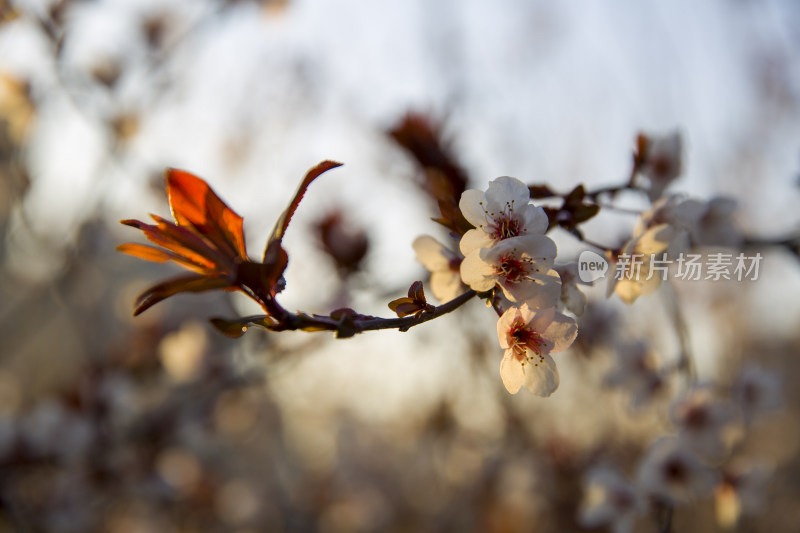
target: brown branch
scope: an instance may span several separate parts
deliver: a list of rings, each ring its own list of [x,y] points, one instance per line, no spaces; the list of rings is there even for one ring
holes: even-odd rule
[[[303,313],[291,313],[282,308],[276,301],[272,299],[272,304],[280,309],[281,319],[274,325],[264,326],[268,329],[275,331],[303,330],[310,331],[335,331],[337,338],[346,338],[367,331],[390,329],[396,329],[404,333],[413,327],[434,319],[451,312],[458,308],[478,294],[474,290],[469,290],[452,300],[434,308],[430,311],[423,311],[417,314],[401,318],[384,318],[354,314],[345,314],[340,318],[323,315],[310,315]]]

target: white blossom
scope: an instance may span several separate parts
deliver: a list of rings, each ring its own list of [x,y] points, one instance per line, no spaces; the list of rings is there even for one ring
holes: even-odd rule
[[[645,490],[647,494],[674,503],[686,503],[710,492],[715,484],[716,478],[714,471],[701,461],[695,453],[676,437],[668,436],[660,439],[650,446],[639,466],[637,477],[639,486]]]
[[[577,325],[575,320],[551,308],[535,311],[524,303],[520,308],[511,307],[498,319],[497,328],[500,345],[505,351],[500,367],[500,374],[504,385],[510,393],[515,394],[523,386],[532,393],[545,397],[550,396],[559,386],[559,374],[555,363],[550,354],[563,351],[571,345],[577,334]]]
[[[781,378],[777,373],[749,363],[742,370],[734,385],[733,394],[747,421],[750,421],[759,414],[776,410],[781,408],[783,404],[783,387]]]
[[[652,202],[658,199],[671,182],[678,178],[682,171],[682,139],[678,131],[668,135],[648,137],[644,136],[644,151],[642,155],[642,162],[638,172],[649,180],[648,194]]]
[[[461,255],[449,249],[444,245],[432,237],[424,235],[419,237],[413,242],[416,258],[431,273],[430,284],[432,293],[439,301],[444,302],[450,301],[465,292],[466,288],[462,282],[460,274]]]
[[[498,285],[510,301],[520,304],[527,302],[530,307],[541,308],[555,306],[561,291],[559,274],[552,268],[557,247],[548,237],[541,235],[527,235],[504,240],[491,248],[482,248],[474,250],[467,255],[461,265],[460,271],[463,282],[478,292],[488,291]]]
[[[725,466],[722,471],[722,478],[714,490],[715,508],[718,523],[722,528],[730,529],[736,526],[741,516],[746,515],[752,516],[762,511],[767,501],[766,489],[772,474],[772,470],[767,464],[740,461]]]
[[[476,228],[466,232],[460,242],[460,250],[466,256],[476,249],[489,248],[503,240],[526,235],[543,235],[546,231],[549,223],[547,215],[542,208],[530,204],[530,191],[522,181],[512,177],[504,176],[491,181],[486,191],[471,189],[464,192],[459,203],[459,207],[466,220]]]
[[[667,383],[666,379],[660,370],[658,361],[655,355],[645,342],[640,340],[618,344],[614,349],[615,361],[611,371],[606,375],[604,382],[607,386],[621,388],[630,394],[630,404],[632,408],[637,409],[647,404],[667,390]]]
[[[737,202],[733,199],[725,197],[714,197],[707,202],[704,210],[691,230],[691,236],[694,244],[704,246],[719,246],[736,247],[742,244],[744,237],[733,216],[737,207]]]
[[[559,309],[566,309],[578,316],[582,315],[585,309],[586,303],[586,295],[578,289],[578,284],[585,285],[591,285],[580,280],[577,261],[565,264],[559,265],[555,265],[554,268],[559,274],[561,281],[561,294],[559,304]]]
[[[733,406],[717,396],[710,385],[696,385],[685,391],[672,405],[670,411],[671,420],[679,430],[679,437],[684,443],[706,459],[714,461],[720,459],[726,450],[726,438],[731,430],[735,428],[738,420]]]
[[[663,280],[663,275],[655,270],[656,262],[667,249],[675,236],[674,229],[668,224],[660,224],[647,228],[624,245],[614,264],[614,272],[609,278],[607,289],[607,297],[615,293],[627,304],[633,303],[638,297],[649,294],[657,290]],[[621,263],[624,259],[628,263]]]
[[[608,525],[613,533],[628,533],[632,531],[637,517],[645,511],[646,505],[640,492],[616,470],[605,466],[598,466],[591,469],[587,474],[583,483],[584,495],[579,512],[579,521],[583,527],[594,528]]]
[[[667,251],[670,256],[674,256],[688,249],[691,243],[691,235],[703,215],[708,209],[708,203],[699,200],[688,198],[682,195],[672,195],[661,198],[655,202],[650,209],[642,214],[634,227],[633,233],[634,237],[642,235],[650,229],[659,227],[659,241],[667,243]]]

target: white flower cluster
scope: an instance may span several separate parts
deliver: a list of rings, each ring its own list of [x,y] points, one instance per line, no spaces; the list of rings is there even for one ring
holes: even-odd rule
[[[653,292],[660,286],[663,276],[654,275],[659,267],[658,260],[662,256],[675,257],[695,246],[738,246],[744,240],[732,217],[736,207],[735,201],[729,198],[717,197],[707,201],[692,199],[679,195],[669,195],[656,200],[650,209],[642,214],[633,231],[633,237],[620,249],[620,257],[641,257],[642,261],[627,265],[617,264],[618,275],[610,277],[607,294],[617,293],[624,302],[631,304],[639,297]],[[624,271],[631,268],[637,269],[636,276]]]
[[[588,472],[584,480],[584,498],[579,517],[582,524],[588,527],[609,526],[611,530],[620,533],[632,531],[637,518],[646,514],[651,504],[682,505],[713,494],[718,523],[727,528],[734,527],[741,516],[758,512],[764,502],[766,485],[771,471],[769,466],[757,460],[745,459],[734,453],[741,445],[753,420],[761,414],[778,409],[781,404],[780,381],[778,376],[758,367],[748,366],[741,372],[729,398],[721,396],[709,383],[691,386],[671,404],[669,418],[677,433],[659,438],[648,448],[639,464],[633,481],[627,480],[623,474],[606,465],[596,467]],[[645,354],[642,349],[630,349],[634,353]]]
[[[559,385],[558,369],[550,354],[562,351],[571,345],[577,334],[577,325],[574,319],[560,312],[565,305],[573,312],[581,313],[586,301],[576,287],[576,269],[566,264],[555,269],[556,245],[545,233],[550,225],[545,210],[530,203],[530,191],[524,183],[513,177],[500,177],[490,182],[487,191],[466,190],[461,197],[459,207],[466,220],[474,226],[460,240],[459,247],[463,259],[430,236],[419,237],[413,244],[418,260],[431,271],[431,288],[434,295],[444,301],[452,299],[469,287],[478,292],[499,291],[494,294],[503,312],[497,325],[500,346],[506,350],[500,366],[500,376],[509,393],[517,393],[522,386],[535,394],[546,397],[552,394]]]

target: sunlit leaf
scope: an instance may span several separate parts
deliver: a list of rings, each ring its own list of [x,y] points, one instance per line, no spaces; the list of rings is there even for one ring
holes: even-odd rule
[[[423,311],[424,307],[420,305],[412,299],[404,297],[394,300],[388,304],[389,308],[401,318],[419,313]]]
[[[159,217],[151,215],[158,222],[158,226],[151,225],[137,220],[122,220],[121,223],[141,230],[149,240],[155,244],[171,251],[184,258],[183,262],[195,265],[209,271],[217,269],[216,262],[209,257],[210,256],[216,259],[220,258],[220,254],[201,239],[184,228],[180,228]]]
[[[116,250],[146,260],[154,262],[164,262],[172,260],[177,261],[185,258],[172,252],[151,246],[132,243],[127,243],[117,246]]]
[[[416,281],[409,287],[408,296],[396,299],[392,301],[388,304],[389,308],[401,318],[407,316],[421,313],[424,311],[429,311],[433,309],[433,306],[427,303],[424,293],[422,281]]]
[[[167,183],[167,192],[172,213],[178,225],[190,225],[196,228],[223,251],[246,259],[245,244],[243,230],[243,219],[222,201],[204,180],[188,172],[176,169],[168,169],[166,173]]]
[[[238,283],[251,287],[261,287],[273,295],[282,290],[281,281],[282,276],[288,264],[288,256],[278,242],[269,251],[269,257],[266,257],[264,263],[257,263],[250,261],[243,262],[238,266],[236,279]]]
[[[410,287],[408,293],[409,298],[411,298],[415,301],[421,303],[426,303],[426,298],[424,292],[423,283],[420,281],[415,281]]]
[[[281,215],[278,219],[270,237],[265,252],[265,259],[273,242],[280,243],[294,213],[303,197],[308,186],[319,176],[323,173],[331,169],[341,166],[342,163],[326,160],[313,167],[305,176],[288,207]]]

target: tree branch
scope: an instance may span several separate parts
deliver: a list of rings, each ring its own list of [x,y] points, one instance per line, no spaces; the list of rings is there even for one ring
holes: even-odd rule
[[[337,338],[347,338],[366,331],[389,329],[396,329],[404,333],[413,327],[434,319],[451,312],[458,308],[477,295],[475,291],[469,290],[454,299],[439,306],[434,307],[432,311],[423,311],[417,314],[401,318],[384,318],[358,314],[354,311],[348,310],[341,312],[339,316],[323,315],[310,315],[303,313],[290,313],[281,307],[282,313],[281,319],[274,325],[263,325],[268,329],[275,331],[303,330],[310,331],[335,331]],[[273,300],[274,305],[280,306]]]

